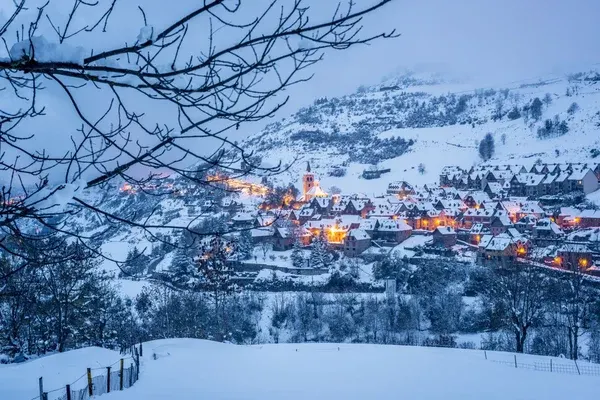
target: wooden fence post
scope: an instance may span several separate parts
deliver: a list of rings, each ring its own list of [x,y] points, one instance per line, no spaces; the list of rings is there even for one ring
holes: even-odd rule
[[[120,362],[120,383],[119,381],[120,390],[123,390],[123,384],[124,376],[123,378],[124,368],[124,361],[121,357]]]
[[[44,394],[43,387],[43,377],[40,377],[39,380],[39,396],[40,400],[43,400],[43,392]]]
[[[550,372],[553,372],[552,358],[551,360],[550,358]]]
[[[488,358],[487,357],[487,353],[484,349],[484,354],[486,361]]]
[[[87,368],[88,389],[88,393],[91,398],[93,395],[93,385],[92,381],[91,368]]]
[[[129,387],[131,387],[133,386],[133,382],[134,366],[133,361],[131,364],[130,362],[130,366],[129,383]]]
[[[140,350],[139,352],[140,356],[144,357],[143,356],[143,345],[141,341],[140,343]]]
[[[71,400],[71,391],[70,386],[68,383],[66,386],[66,400]]]
[[[111,366],[107,367],[107,393],[110,393],[110,382]]]
[[[574,360],[574,362],[576,366],[578,374],[578,375],[582,375],[580,373],[580,370],[577,363],[577,360]]]
[[[518,368],[517,364],[517,360],[516,355],[515,353],[514,358],[515,368]]]

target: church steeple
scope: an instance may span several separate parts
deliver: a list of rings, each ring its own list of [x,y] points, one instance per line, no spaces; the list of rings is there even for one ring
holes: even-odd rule
[[[306,172],[311,172],[311,169],[309,161],[307,161],[307,165]]]

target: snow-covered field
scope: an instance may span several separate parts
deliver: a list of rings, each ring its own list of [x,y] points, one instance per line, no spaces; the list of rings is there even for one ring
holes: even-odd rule
[[[39,395],[38,378],[43,377],[44,390],[48,391],[63,387],[79,379],[78,384],[72,387],[77,388],[85,386],[85,378],[86,368],[99,368],[109,366],[116,362],[122,357],[118,352],[98,347],[89,347],[52,355],[32,360],[22,364],[0,365],[0,400],[29,400]]]
[[[297,399],[381,399],[385,398],[426,399],[554,400],[591,398],[596,394],[600,377],[583,376],[518,369],[485,359],[482,351],[377,345],[297,344],[250,346],[239,346],[192,339],[168,339],[145,343],[140,380],[133,388],[102,396],[107,400],[113,399],[136,400],[171,399],[185,400],[208,399],[258,399],[262,400]],[[0,368],[0,399],[28,399],[36,395],[37,376],[43,374],[46,381],[55,384],[73,379],[90,362],[110,362],[117,354],[97,349],[85,349],[52,356],[25,364]],[[488,352],[488,358],[498,360],[513,360],[513,354]],[[518,355],[519,362],[549,361],[547,357]],[[58,369],[69,372],[57,376]]]

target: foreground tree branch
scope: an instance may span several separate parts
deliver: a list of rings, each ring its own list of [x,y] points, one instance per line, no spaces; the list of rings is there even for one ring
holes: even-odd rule
[[[100,37],[114,28],[109,22],[119,13],[120,0],[91,2],[76,0],[65,16],[54,11],[55,1],[22,0],[15,4],[0,32],[8,57],[0,59],[0,90],[8,101],[0,102],[0,170],[9,182],[1,189],[0,226],[3,236],[33,240],[58,234],[70,236],[85,244],[90,239],[68,227],[67,219],[85,212],[105,221],[138,228],[154,237],[157,229],[166,228],[193,231],[190,226],[177,227],[151,222],[151,218],[118,213],[105,207],[102,200],[86,198],[86,192],[93,187],[105,188],[116,180],[139,186],[157,179],[162,170],[203,187],[223,186],[205,177],[207,171],[216,170],[239,177],[247,174],[272,175],[284,171],[289,165],[265,166],[253,162],[253,155],[227,136],[245,123],[260,121],[274,115],[288,99],[279,95],[289,87],[310,79],[307,70],[320,61],[326,50],[342,50],[378,39],[394,37],[394,32],[362,35],[362,20],[392,0],[380,0],[359,10],[353,2],[339,3],[328,19],[316,19],[304,0],[273,0],[260,9],[246,1],[205,0],[195,9],[160,27],[152,26],[142,6],[139,36],[102,51],[79,47],[89,38]],[[66,105],[73,119],[68,137],[60,151],[48,151],[43,144],[47,111],[55,112],[53,103],[46,95]],[[11,239],[11,246],[0,247],[17,257],[27,258],[27,252],[18,250]],[[214,151],[199,150],[207,140],[216,143]],[[143,169],[147,174],[132,173]]]

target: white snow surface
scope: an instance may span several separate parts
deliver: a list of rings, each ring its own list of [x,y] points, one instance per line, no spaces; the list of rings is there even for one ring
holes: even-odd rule
[[[434,348],[374,345],[328,344],[298,344],[242,346],[190,339],[166,339],[144,344],[140,381],[130,389],[105,395],[103,399],[149,400],[174,398],[181,400],[206,398],[211,400],[230,399],[290,400],[321,399],[371,399],[400,398],[426,400],[433,399],[544,400],[587,399],[597,392],[598,377],[582,376],[518,369],[486,360],[482,351]],[[23,374],[4,384],[32,382],[31,387],[35,389],[37,371],[28,372],[23,369]],[[488,358],[511,361],[513,354],[488,352]],[[522,362],[549,361],[546,357],[516,355]],[[0,392],[0,398],[21,398],[4,396]],[[28,365],[11,367],[18,370]]]
[[[109,366],[116,362],[122,357],[118,352],[98,347],[90,347],[47,356],[20,364],[0,365],[0,399],[7,400],[29,400],[39,395],[38,379],[43,376],[44,390],[48,392],[74,382],[86,374],[86,368],[97,368]],[[81,378],[73,388],[79,388],[85,386],[85,382]]]

